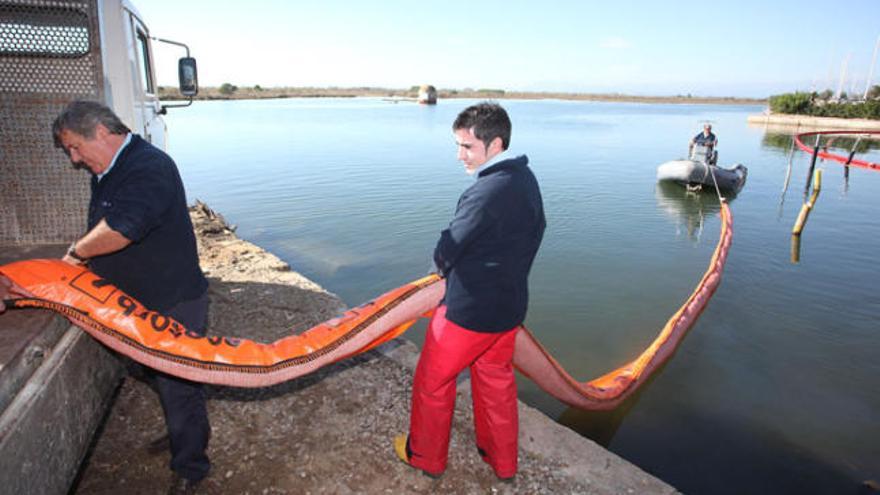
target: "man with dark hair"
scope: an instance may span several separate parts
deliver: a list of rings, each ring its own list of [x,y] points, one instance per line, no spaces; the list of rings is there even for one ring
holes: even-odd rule
[[[52,129],[54,142],[56,147],[63,148],[61,138],[62,131],[67,130],[86,137],[93,138],[99,123],[112,134],[125,136],[132,131],[107,107],[92,101],[77,101],[70,104],[56,119],[53,123]]]
[[[71,245],[63,260],[74,265],[87,264],[90,269],[137,299],[148,308],[172,317],[194,332],[204,335],[208,308],[207,282],[199,266],[195,235],[187,207],[184,188],[176,166],[169,156],[131,132],[110,109],[96,102],[77,101],[70,104],[54,122],[53,131],[56,146],[62,148],[74,165],[88,169],[92,174],[87,233]],[[210,465],[206,452],[210,431],[202,385],[155,372],[155,380],[165,417],[172,457],[170,466],[174,473],[170,493],[193,493],[199,481],[207,475]]]
[[[410,432],[395,438],[394,447],[401,460],[435,478],[446,470],[451,422],[454,410],[457,375],[467,367],[470,371],[477,450],[499,479],[511,480],[517,471],[518,435],[517,393],[512,361],[516,331],[525,319],[528,302],[528,274],[542,239],[546,223],[540,190],[525,155],[515,156],[507,151],[510,142],[511,124],[505,109],[495,103],[480,103],[462,111],[453,124],[459,159],[476,181],[461,196],[450,226],[442,231],[434,253],[435,264],[446,280],[446,295],[431,320],[414,378]]]

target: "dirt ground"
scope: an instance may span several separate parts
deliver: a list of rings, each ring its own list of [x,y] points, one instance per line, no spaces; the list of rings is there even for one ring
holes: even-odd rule
[[[264,389],[206,388],[212,436],[208,453],[213,465],[211,474],[198,487],[203,494],[489,493],[675,493],[674,489],[521,403],[520,471],[513,483],[500,483],[480,458],[474,446],[469,386],[465,380],[460,386],[450,448],[449,468],[439,480],[431,479],[399,462],[390,447],[393,436],[407,430],[412,372],[419,352],[415,345],[400,338],[374,351],[325,368],[305,377]],[[198,236],[202,266],[210,280],[210,334],[239,336],[261,341],[273,341],[293,331],[302,331],[342,312],[342,301],[298,274],[272,254],[237,238],[220,217],[199,203],[191,211]],[[150,455],[145,447],[165,432],[158,397],[134,364],[134,372],[124,381],[73,493],[84,494],[164,494],[170,479],[168,452]]]

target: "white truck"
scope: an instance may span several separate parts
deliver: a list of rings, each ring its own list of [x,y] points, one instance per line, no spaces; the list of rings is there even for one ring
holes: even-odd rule
[[[190,99],[189,103],[164,104],[158,99],[152,43],[159,41],[186,46],[152,37],[144,20],[127,0],[0,0],[0,264],[28,258],[61,257],[70,241],[84,234],[89,193],[88,175],[73,168],[63,153],[54,147],[50,124],[70,100],[87,99],[105,102],[135,132],[164,149],[167,131],[162,116],[168,107],[189,105],[198,91],[196,65],[187,48],[178,65],[181,97]],[[22,494],[67,493],[123,374],[120,359],[61,317],[38,309],[0,313],[0,460],[0,492]]]
[[[104,92],[106,102],[129,127],[159,148],[165,149],[167,129],[162,116],[169,107],[187,105],[164,105],[159,101],[151,42],[155,41],[174,44],[186,48],[186,56],[180,59],[178,69],[181,95],[191,98],[197,94],[197,80],[195,59],[189,56],[189,49],[182,43],[151,37],[146,25],[131,3],[126,1],[98,0],[104,79]]]

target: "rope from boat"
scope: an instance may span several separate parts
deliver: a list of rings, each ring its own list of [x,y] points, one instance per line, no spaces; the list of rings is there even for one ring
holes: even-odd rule
[[[705,167],[704,172],[704,176],[701,178],[700,183],[702,184],[705,180],[707,176],[711,173],[711,165],[707,162],[702,162],[701,164]]]
[[[725,198],[721,195],[716,176],[714,171],[707,163],[707,168],[708,168],[714,183],[716,195],[718,196],[719,202],[723,205],[725,202]]]

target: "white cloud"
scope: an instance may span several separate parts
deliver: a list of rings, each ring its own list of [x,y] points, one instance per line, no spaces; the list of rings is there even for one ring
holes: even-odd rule
[[[631,44],[628,40],[621,37],[609,37],[601,40],[599,44],[600,48],[607,49],[627,49],[631,47]]]

